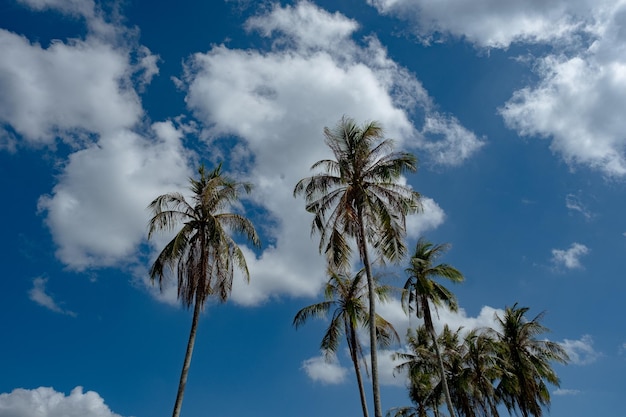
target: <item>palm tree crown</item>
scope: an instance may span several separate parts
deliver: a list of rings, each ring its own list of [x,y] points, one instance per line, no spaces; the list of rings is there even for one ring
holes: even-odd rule
[[[149,206],[153,214],[149,224],[149,239],[157,231],[172,230],[182,223],[182,227],[178,232],[159,254],[150,271],[150,277],[161,284],[167,274],[167,270],[176,270],[178,281],[178,296],[187,308],[196,303],[203,305],[209,295],[217,294],[222,302],[228,298],[232,285],[234,266],[243,272],[245,280],[249,280],[249,273],[243,252],[228,232],[234,232],[243,235],[256,246],[260,246],[260,240],[252,223],[240,214],[224,212],[238,201],[241,189],[247,193],[251,190],[251,185],[246,183],[238,183],[221,174],[221,164],[208,173],[203,165],[199,169],[200,179],[190,178],[190,189],[192,193],[192,203],[188,202],[181,193],[173,192],[159,196]]]
[[[393,141],[383,138],[383,130],[375,121],[358,127],[352,119],[344,117],[334,129],[324,128],[325,141],[334,154],[335,159],[320,160],[310,168],[324,171],[299,181],[294,190],[294,195],[305,194],[306,209],[315,215],[312,225],[312,232],[320,232],[320,251],[328,254],[334,266],[344,266],[350,262],[351,249],[347,237],[356,239],[361,258],[365,246],[368,242],[380,251],[383,260],[399,260],[405,253],[404,236],[406,215],[416,212],[420,207],[419,194],[409,188],[397,183],[403,172],[416,170],[416,159],[413,154],[402,152],[392,152]],[[360,227],[367,224],[367,232],[362,235]]]
[[[545,314],[541,313],[531,320],[526,319],[525,315],[529,308],[525,307],[518,307],[516,303],[511,307],[506,307],[503,317],[496,317],[500,328],[496,333],[499,349],[498,354],[505,369],[495,392],[503,402],[509,411],[516,409],[520,411],[523,417],[533,416],[542,417],[542,406],[550,406],[550,397],[546,382],[558,387],[560,382],[558,377],[550,365],[551,361],[566,363],[569,359],[564,349],[558,343],[545,340],[538,340],[536,337],[548,331],[540,322]]]

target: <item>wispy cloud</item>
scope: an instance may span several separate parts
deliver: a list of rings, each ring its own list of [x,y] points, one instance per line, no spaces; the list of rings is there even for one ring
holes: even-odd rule
[[[71,316],[76,318],[76,313],[62,308],[57,303],[53,298],[53,297],[46,292],[46,288],[47,278],[38,277],[33,280],[33,288],[30,289],[28,293],[31,300],[44,307],[54,312]]]
[[[566,351],[572,364],[581,365],[587,365],[596,361],[601,355],[601,353],[596,351],[593,346],[593,339],[591,335],[584,335],[578,340],[573,340],[565,339],[561,344]]]
[[[553,395],[560,396],[572,396],[581,394],[581,390],[569,389],[562,389],[560,388],[553,391]]]
[[[557,267],[562,266],[568,269],[577,269],[582,268],[582,263],[581,265],[580,258],[585,255],[586,255],[591,251],[588,247],[583,244],[577,243],[576,242],[571,245],[569,249],[564,250],[560,249],[552,249],[552,261]]]
[[[593,215],[582,202],[581,197],[571,193],[566,196],[566,205],[567,209],[572,211],[579,212],[585,219],[590,220],[593,216]]]

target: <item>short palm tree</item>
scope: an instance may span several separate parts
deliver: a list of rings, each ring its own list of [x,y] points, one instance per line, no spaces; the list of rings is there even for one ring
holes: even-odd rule
[[[325,301],[308,306],[298,311],[293,321],[294,326],[298,327],[303,324],[312,316],[324,317],[333,309],[332,317],[321,343],[321,349],[328,358],[335,355],[338,349],[340,335],[345,335],[356,376],[363,413],[364,417],[368,417],[368,410],[360,368],[360,363],[363,359],[362,346],[359,340],[358,333],[359,327],[368,326],[370,322],[366,305],[367,293],[366,282],[363,268],[352,278],[345,274],[329,271],[330,278],[325,287]],[[376,319],[376,329],[380,345],[388,345],[394,341],[399,341],[399,337],[392,325],[377,314]],[[384,301],[388,298],[390,287],[386,286],[377,286],[376,294],[379,299]]]
[[[451,389],[456,393],[457,400],[454,401],[460,414],[465,417],[489,416],[498,417],[497,402],[495,391],[494,382],[500,379],[503,371],[496,353],[496,341],[491,337],[491,332],[487,330],[473,329],[465,337],[461,349],[463,368],[457,377],[455,389]]]
[[[260,246],[260,240],[251,221],[239,214],[225,211],[237,202],[241,191],[250,192],[251,185],[235,182],[222,174],[221,164],[211,171],[207,171],[203,165],[199,169],[199,179],[190,178],[191,202],[187,201],[182,194],[175,192],[167,193],[156,198],[149,206],[153,216],[149,222],[148,239],[156,232],[174,230],[180,225],[182,226],[173,238],[159,254],[150,270],[150,276],[153,281],[158,280],[160,287],[170,271],[175,272],[178,280],[178,297],[187,309],[194,305],[192,323],[173,413],[174,417],[179,417],[196,335],[199,315],[204,305],[210,296],[216,296],[222,301],[226,301],[231,292],[234,268],[241,270],[245,279],[249,281],[249,273],[243,252],[228,232],[241,234],[256,246]]]
[[[423,318],[425,327],[430,334],[439,364],[439,371],[445,399],[451,417],[455,416],[453,405],[450,397],[444,364],[437,340],[437,336],[433,323],[430,302],[436,307],[444,304],[452,311],[456,311],[458,307],[454,294],[442,285],[434,280],[434,278],[446,278],[455,283],[463,281],[463,275],[455,268],[447,264],[435,264],[436,259],[446,251],[449,246],[442,244],[435,245],[422,238],[417,241],[415,251],[410,260],[410,266],[405,270],[409,276],[405,284],[402,300],[404,305],[409,311],[414,310],[418,318]]]
[[[308,211],[314,214],[312,232],[320,232],[320,252],[326,253],[332,267],[347,268],[351,260],[350,239],[354,239],[367,277],[370,321],[374,321],[376,316],[375,297],[375,286],[368,245],[377,250],[381,260],[397,261],[404,256],[405,216],[418,210],[420,206],[418,193],[399,183],[400,177],[405,171],[416,171],[416,157],[409,153],[393,152],[393,141],[383,139],[383,130],[375,121],[359,127],[351,118],[343,117],[334,129],[324,128],[325,141],[334,154],[334,159],[321,160],[314,164],[311,169],[322,169],[320,173],[300,180],[295,187],[294,195],[304,194]],[[382,417],[380,394],[375,327],[370,325],[370,346],[372,381],[375,417]]]
[[[437,381],[433,376],[437,374],[438,366],[438,361],[432,350],[432,339],[427,329],[422,325],[413,330],[409,329],[407,333],[406,342],[410,352],[396,352],[392,359],[402,361],[394,370],[406,372],[409,380],[409,397],[416,407],[401,407],[390,410],[386,415],[397,417],[427,417],[429,409],[437,410],[439,402],[439,395],[436,389]]]
[[[550,396],[546,382],[558,387],[560,382],[558,377],[551,366],[551,362],[567,363],[569,359],[564,349],[557,343],[545,340],[537,340],[538,336],[548,331],[540,322],[545,313],[541,313],[531,320],[526,319],[525,315],[529,308],[525,307],[519,307],[515,304],[511,307],[506,308],[503,317],[497,317],[497,323],[500,328],[495,331],[498,345],[498,354],[504,367],[504,371],[496,388],[496,393],[508,410],[519,410],[523,417],[533,416],[542,417],[542,407],[550,405]]]

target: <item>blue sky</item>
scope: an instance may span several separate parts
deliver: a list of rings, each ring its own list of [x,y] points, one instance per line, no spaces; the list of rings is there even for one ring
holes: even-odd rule
[[[421,236],[452,245],[444,260],[462,270],[467,282],[453,287],[462,309],[456,314],[440,309],[438,325],[473,327],[491,325],[498,311],[517,302],[530,308],[531,317],[545,310],[546,337],[563,344],[572,359],[568,366],[556,365],[562,388],[552,390],[551,416],[614,415],[626,385],[626,326],[623,320],[625,254],[626,104],[626,4],[620,0],[493,2],[485,0],[356,0],[272,3],[247,1],[177,2],[130,0],[118,3],[83,0],[4,0],[0,1],[0,185],[3,196],[3,287],[0,293],[0,416],[59,416],[159,416],[171,413],[192,314],[178,305],[172,284],[161,293],[147,279],[147,267],[168,236],[146,242],[147,204],[159,194],[185,189],[198,164],[224,162],[229,174],[256,185],[243,207],[264,237],[261,250],[246,249],[251,285],[236,281],[228,304],[208,304],[201,321],[183,407],[185,416],[357,415],[361,408],[348,355],[341,349],[335,363],[323,363],[318,348],[325,325],[323,319],[296,330],[290,324],[298,309],[320,300],[325,271],[302,199],[292,198],[293,187],[315,161],[328,156],[321,130],[347,115],[361,122],[377,119],[399,148],[417,154],[420,168],[405,181],[423,195],[424,211],[408,220],[408,248]],[[389,352],[380,352],[383,409],[409,404],[403,375],[393,376]],[[403,334],[418,321],[405,317],[396,299],[379,310]],[[392,284],[403,285],[403,265],[397,266]]]

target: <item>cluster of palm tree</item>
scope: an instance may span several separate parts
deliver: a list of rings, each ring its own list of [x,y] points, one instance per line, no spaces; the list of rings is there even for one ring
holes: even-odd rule
[[[327,315],[332,309],[332,318],[320,346],[329,358],[337,352],[341,337],[345,336],[355,370],[364,417],[368,417],[367,403],[360,366],[368,371],[357,329],[364,328],[369,331],[370,374],[375,417],[382,417],[378,367],[378,346],[387,346],[400,340],[393,326],[376,313],[376,303],[389,299],[391,287],[379,284],[373,268],[390,262],[397,263],[405,258],[406,216],[421,209],[419,193],[401,184],[401,175],[416,170],[416,158],[412,154],[394,151],[392,141],[384,138],[382,128],[375,122],[359,125],[346,116],[332,129],[324,128],[325,139],[335,158],[318,161],[311,167],[319,173],[298,181],[293,196],[304,195],[307,210],[313,214],[312,231],[320,234],[319,252],[326,255],[329,280],[325,287],[325,301],[304,308],[293,318],[296,328],[311,317]],[[447,247],[419,239],[407,270],[408,279],[401,295],[407,312],[414,312],[425,324],[407,338],[412,353],[399,353],[397,357],[406,361],[399,367],[409,369],[409,395],[417,408],[396,409],[396,416],[413,415],[424,417],[430,409],[438,416],[443,397],[450,416],[497,415],[496,405],[502,403],[510,410],[521,410],[523,417],[541,415],[541,406],[549,404],[549,395],[544,381],[558,385],[558,379],[550,367],[549,360],[565,360],[566,356],[558,344],[539,342],[534,337],[545,330],[536,319],[529,322],[524,319],[525,309],[507,309],[500,332],[473,333],[459,345],[459,334],[446,330],[441,336],[435,333],[431,308],[444,304],[453,311],[457,308],[455,295],[433,279],[440,277],[456,282],[464,279],[459,271],[446,264],[433,265]],[[150,278],[161,285],[171,274],[177,278],[178,297],[186,308],[193,308],[192,323],[172,417],[179,417],[194,345],[200,313],[209,299],[227,300],[231,293],[234,269],[241,270],[245,279],[250,279],[245,257],[232,235],[240,235],[257,247],[261,242],[252,223],[244,215],[229,211],[237,205],[241,193],[250,191],[252,185],[234,181],[222,173],[221,164],[209,171],[201,165],[198,179],[190,178],[191,202],[177,191],[161,195],[150,204],[149,239],[156,232],[178,230],[157,257],[150,271]],[[480,375],[464,376],[473,354],[485,373]],[[357,263],[361,267],[355,275],[350,274]],[[485,354],[493,345],[499,348]],[[508,322],[518,320],[517,327]],[[355,248],[359,257],[353,259]]]
[[[393,151],[393,141],[384,138],[382,129],[375,121],[359,126],[351,119],[344,116],[333,129],[324,128],[325,141],[335,158],[317,161],[310,169],[321,171],[299,181],[294,190],[294,196],[303,194],[306,201],[306,210],[313,214],[312,231],[320,234],[319,250],[326,255],[330,270],[345,273],[352,268],[353,244],[357,249],[367,282],[367,327],[369,331],[369,343],[374,412],[375,417],[382,417],[382,410],[378,372],[378,339],[376,321],[376,283],[372,268],[373,263],[397,262],[405,256],[406,250],[404,239],[407,215],[417,212],[420,207],[420,194],[398,182],[404,172],[416,170],[416,157],[409,153]],[[366,407],[363,415],[367,417]],[[344,329],[347,335],[350,330]]]
[[[408,352],[397,352],[394,358],[402,362],[396,369],[407,373],[409,396],[414,406],[394,408],[387,414],[396,417],[425,417],[430,414],[439,416],[439,408],[444,398],[444,384],[448,383],[450,399],[455,415],[466,417],[499,417],[499,405],[503,405],[509,413],[514,412],[525,417],[542,417],[543,408],[550,405],[550,396],[546,382],[559,387],[559,379],[551,366],[551,362],[567,363],[567,354],[559,344],[536,338],[548,330],[540,323],[543,313],[530,320],[525,317],[528,307],[520,307],[516,304],[506,308],[502,317],[497,316],[495,329],[472,329],[463,336],[462,329],[452,330],[446,325],[436,342],[441,348],[441,355],[437,354],[431,334],[424,326],[420,326],[414,331],[410,331],[407,337]],[[437,371],[442,363],[444,368],[444,377]]]

